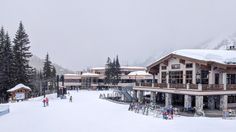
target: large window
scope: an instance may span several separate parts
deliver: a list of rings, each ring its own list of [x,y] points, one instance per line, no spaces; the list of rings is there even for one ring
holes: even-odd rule
[[[192,84],[192,71],[186,71],[186,83]]]
[[[162,70],[166,70],[167,68],[167,66],[161,66],[161,67]]]
[[[191,63],[187,63],[186,66],[186,68],[192,68],[193,66],[193,64]]]
[[[180,64],[172,64],[171,67],[173,69],[180,69]]]
[[[236,84],[236,74],[227,74],[227,84]]]
[[[162,72],[161,75],[161,83],[167,83],[166,78],[166,72]]]
[[[207,81],[209,81],[208,77],[209,73],[210,72],[206,70],[202,70],[201,73],[201,82],[199,83],[204,84],[208,84],[209,82]]]
[[[183,82],[183,71],[170,71],[169,74],[169,83],[176,84],[182,84]]]

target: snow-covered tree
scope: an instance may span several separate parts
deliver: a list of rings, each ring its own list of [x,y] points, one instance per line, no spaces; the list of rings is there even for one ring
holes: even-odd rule
[[[20,22],[19,27],[17,31],[14,39],[13,42],[14,43],[13,50],[14,60],[13,58],[14,64],[14,82],[15,84],[22,83],[26,85],[30,84],[29,83],[31,73],[32,69],[29,65],[29,60],[32,55],[30,51],[29,52],[30,46],[29,47],[30,42],[28,36],[28,34],[26,33],[23,25],[22,22]]]

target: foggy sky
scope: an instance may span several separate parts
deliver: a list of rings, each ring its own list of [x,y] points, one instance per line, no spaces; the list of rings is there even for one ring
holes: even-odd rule
[[[0,18],[0,23],[13,37],[17,29],[20,20],[22,21],[28,34],[29,34],[31,43],[31,52],[43,59],[48,51],[52,61],[65,67],[74,70],[80,70],[95,66],[103,66],[108,56],[113,57],[118,54],[121,62],[124,65],[128,64],[141,63],[151,56],[157,55],[161,53],[183,48],[190,48],[210,39],[226,33],[236,32],[236,0],[0,0],[1,9]]]

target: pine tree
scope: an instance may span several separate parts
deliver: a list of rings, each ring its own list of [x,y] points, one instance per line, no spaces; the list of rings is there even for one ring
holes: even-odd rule
[[[120,82],[120,78],[121,74],[120,76],[121,72],[120,65],[118,55],[116,56],[115,67],[115,84],[118,84]]]
[[[110,57],[108,57],[107,62],[105,66],[105,84],[110,84],[111,82],[111,61]]]
[[[119,83],[120,79],[120,65],[119,61],[118,56],[117,57],[113,59],[113,60],[112,62],[109,56],[106,64],[105,73],[105,82],[106,84],[110,84],[110,83],[114,85],[117,85]]]
[[[29,59],[32,55],[30,51],[29,52],[30,46],[29,47],[30,42],[28,36],[26,33],[23,25],[22,22],[20,22],[19,27],[17,31],[13,42],[14,44],[13,48],[14,62],[14,83],[15,85],[19,83],[24,83],[22,84],[28,85],[30,80],[30,76],[32,69],[29,65]]]
[[[0,102],[3,102],[4,93],[5,93],[4,86],[3,75],[4,77],[3,66],[3,53],[4,49],[5,37],[5,32],[3,26],[0,31]]]
[[[3,76],[2,81],[3,79],[4,84],[3,84],[5,92],[8,92],[6,91],[14,86],[13,84],[12,84],[14,72],[13,61],[13,55],[11,41],[9,36],[8,33],[5,36],[5,42],[3,48],[3,59],[2,64],[3,72]],[[7,95],[7,93],[5,94]],[[7,100],[7,96],[6,97]]]
[[[49,54],[47,54],[45,60],[43,70],[43,78],[46,79],[50,79],[52,76],[51,77],[52,73],[52,69],[51,71],[52,67],[52,64],[50,60],[49,59]]]

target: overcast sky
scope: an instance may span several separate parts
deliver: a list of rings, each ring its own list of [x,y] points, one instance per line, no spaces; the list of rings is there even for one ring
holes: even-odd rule
[[[114,57],[117,53],[122,64],[127,64],[131,65],[135,63],[141,63],[151,56],[154,56],[160,53],[177,49],[193,47],[207,40],[226,33],[236,32],[236,0],[0,0],[1,7],[0,20],[0,24],[13,36],[17,29],[20,20],[22,20],[31,41],[31,52],[43,59],[48,51],[52,61],[65,67],[74,70],[79,70],[94,66],[103,66],[108,56]]]

